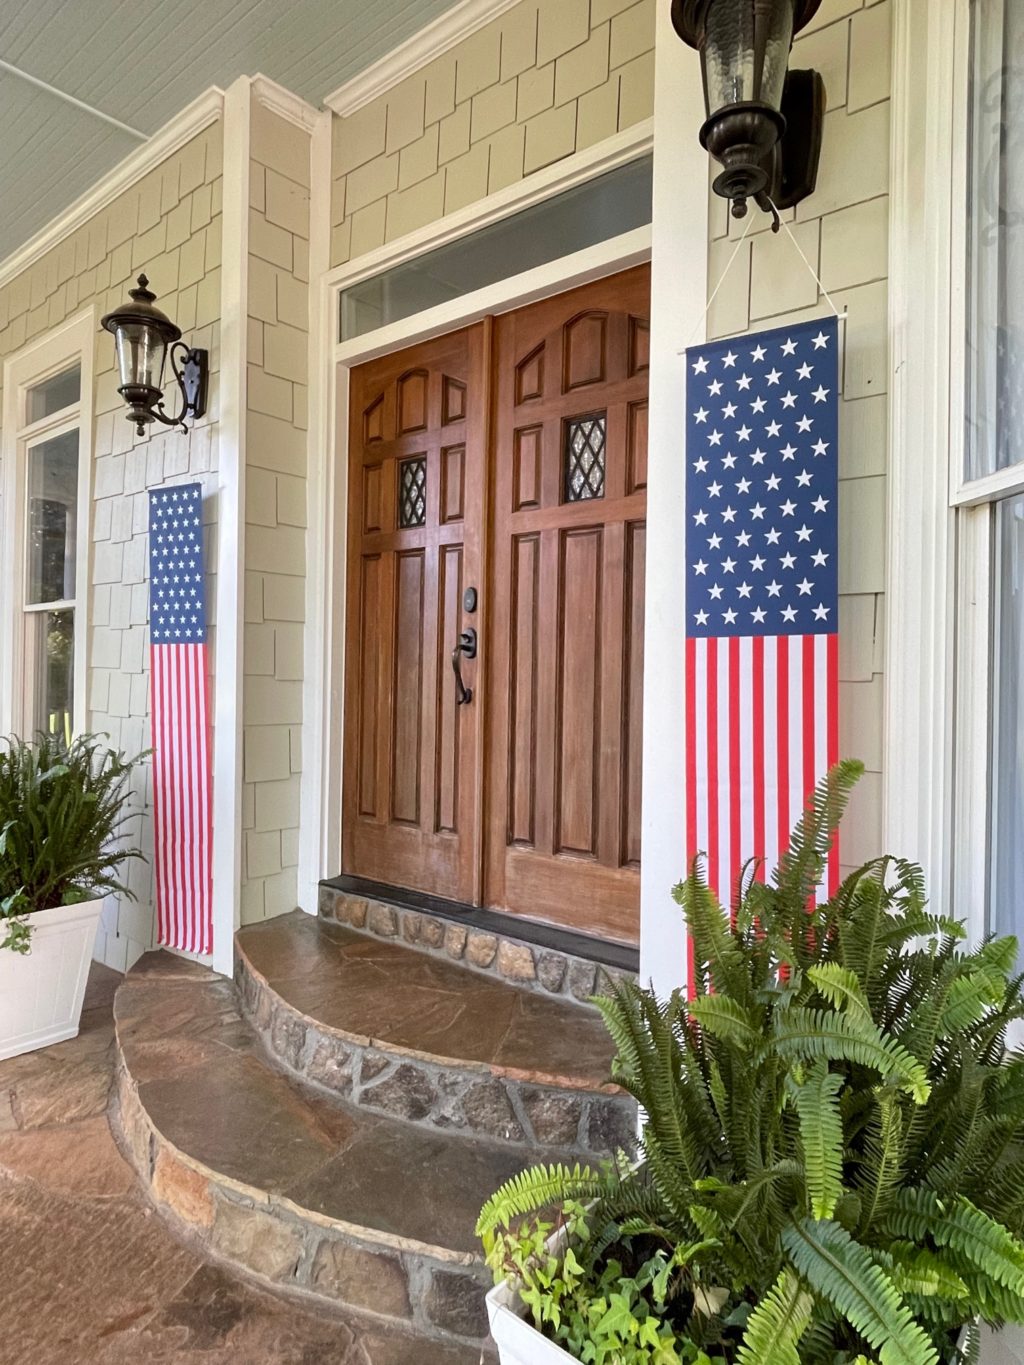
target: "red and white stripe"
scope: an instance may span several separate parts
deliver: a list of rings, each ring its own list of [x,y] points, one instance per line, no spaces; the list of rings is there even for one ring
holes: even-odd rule
[[[838,638],[834,635],[692,638],[686,640],[687,864],[698,854],[705,855],[708,883],[725,906],[734,905],[738,879],[750,858],[759,860],[761,880],[774,870],[805,807],[807,797],[838,758]],[[838,885],[838,845],[834,840],[822,896],[830,895]]]
[[[159,944],[204,955],[212,952],[212,879],[211,784],[208,734],[207,649],[206,644],[159,644],[151,646],[151,663],[155,877]]]

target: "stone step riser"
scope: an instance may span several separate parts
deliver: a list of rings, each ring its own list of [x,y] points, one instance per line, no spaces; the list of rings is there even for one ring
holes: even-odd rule
[[[320,916],[372,937],[395,942],[458,964],[475,972],[550,998],[561,999],[592,1011],[591,998],[621,979],[636,979],[635,974],[598,965],[592,960],[525,942],[511,935],[487,931],[429,914],[355,895],[323,884],[320,889],[319,910]]]
[[[629,1144],[636,1130],[635,1105],[611,1087],[607,1093],[534,1084],[471,1062],[440,1064],[331,1029],[304,1015],[281,998],[239,949],[236,953],[236,982],[243,1011],[275,1061],[305,1082],[366,1109],[440,1131],[485,1137],[523,1149],[528,1161],[530,1150],[558,1148],[574,1157],[598,1160]]]
[[[480,1262],[472,1255],[423,1249],[400,1239],[375,1238],[364,1229],[355,1230],[225,1177],[178,1151],[151,1123],[121,1056],[117,1069],[118,1113],[123,1146],[160,1213],[203,1244],[210,1254],[273,1289],[294,1292],[321,1302],[379,1316],[435,1340],[479,1345],[488,1335],[484,1297],[490,1282]]]

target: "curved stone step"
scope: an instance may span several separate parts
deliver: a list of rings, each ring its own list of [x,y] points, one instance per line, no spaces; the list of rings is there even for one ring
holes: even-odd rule
[[[320,1095],[278,1071],[266,1058],[256,1034],[241,1015],[233,985],[198,966],[157,952],[144,957],[119,988],[115,1003],[120,1119],[126,1149],[160,1210],[200,1238],[210,1252],[268,1284],[395,1320],[433,1341],[479,1345],[487,1330],[483,1299],[488,1284],[473,1233],[477,1211],[490,1192],[524,1165],[523,1154],[496,1142],[426,1131]]]
[[[629,1143],[636,1128],[634,1103],[608,1081],[614,1050],[600,1017],[567,1001],[531,993],[399,943],[366,936],[353,929],[299,912],[240,930],[236,937],[236,978],[244,1010],[273,1056],[297,1076],[362,1107],[444,1132],[459,1130],[531,1150],[554,1145],[581,1157],[604,1156]]]

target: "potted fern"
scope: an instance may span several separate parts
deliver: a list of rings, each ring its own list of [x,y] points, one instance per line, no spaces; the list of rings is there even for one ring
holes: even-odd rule
[[[696,864],[675,894],[686,917],[696,965],[695,998],[661,1000],[629,982],[598,1002],[617,1047],[615,1079],[638,1099],[644,1119],[638,1159],[599,1170],[558,1166],[528,1170],[501,1188],[483,1209],[477,1228],[497,1283],[487,1304],[503,1365],[542,1365],[570,1359],[613,1365],[942,1365],[979,1359],[978,1321],[1024,1323],[1024,1054],[1006,1050],[1006,1028],[1024,1014],[1015,940],[990,940],[970,950],[960,924],[929,914],[920,869],[897,858],[878,859],[852,874],[827,904],[813,904],[832,835],[860,766],[844,762],[819,788],[770,885],[748,872],[730,918],[716,901]]]
[[[0,743],[0,1060],[77,1035],[85,987],[104,896],[111,893],[131,895],[117,878],[123,860],[142,856],[140,851],[122,846],[131,771],[136,761],[104,749],[96,738],[82,735],[69,744],[60,736],[40,734],[33,743],[12,737]]]

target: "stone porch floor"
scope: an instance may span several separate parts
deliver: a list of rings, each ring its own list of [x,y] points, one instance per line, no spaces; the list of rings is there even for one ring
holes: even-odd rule
[[[79,1038],[46,1050],[0,1063],[0,1331],[0,1361],[5,1365],[119,1365],[142,1361],[151,1365],[414,1365],[477,1365],[477,1350],[422,1342],[375,1323],[274,1297],[232,1276],[173,1235],[144,1199],[134,1174],[114,1143],[107,1120],[113,1077],[112,995],[121,978],[104,967],[93,969]]]

